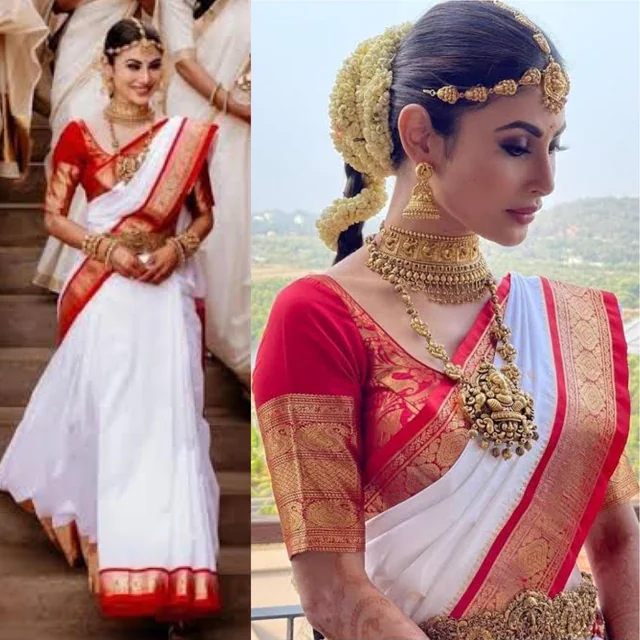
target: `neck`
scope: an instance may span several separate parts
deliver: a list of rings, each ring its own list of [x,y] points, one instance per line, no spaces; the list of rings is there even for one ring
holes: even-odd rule
[[[123,124],[133,125],[154,120],[155,114],[149,103],[140,105],[114,95],[105,110],[106,117],[111,121]]]

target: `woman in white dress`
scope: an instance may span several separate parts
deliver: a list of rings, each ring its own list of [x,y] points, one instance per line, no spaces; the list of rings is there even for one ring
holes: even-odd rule
[[[204,14],[196,20],[189,0],[160,0],[158,6],[160,26],[175,68],[168,87],[166,106],[168,115],[182,115],[216,122],[221,127],[215,156],[210,167],[211,182],[216,185],[216,223],[220,231],[207,239],[204,249],[207,288],[206,303],[206,346],[219,358],[249,387],[250,375],[250,0],[220,0],[198,3],[195,16],[209,5]]]
[[[52,134],[51,149],[55,148],[56,143],[67,124],[75,119],[86,119],[101,113],[110,100],[102,87],[100,75],[95,68],[107,31],[118,20],[140,14],[141,6],[152,13],[154,0],[147,0],[143,3],[138,0],[55,0],[54,11],[62,13],[72,12],[68,18],[55,55],[55,67],[51,92],[51,106],[50,123]],[[33,283],[59,293],[77,255],[77,251],[53,237],[49,237],[37,267]],[[83,189],[77,189],[70,207],[69,218],[83,225],[87,200]],[[46,163],[46,170],[50,171],[50,157]]]
[[[41,74],[41,69],[37,55],[38,48],[48,35],[48,28],[36,10],[31,0],[3,0],[0,10],[0,178],[21,178],[24,174],[29,163],[30,141],[29,135],[32,113],[34,91]]]
[[[158,119],[149,103],[162,75],[161,43],[156,31],[128,18],[115,24],[106,36],[104,71],[112,98],[103,113],[88,120],[73,120],[64,128],[55,147],[45,206],[45,224],[52,235],[83,252],[73,266],[58,301],[59,347],[34,390],[24,417],[0,465],[0,487],[26,508],[33,510],[71,565],[83,557],[89,569],[89,582],[105,615],[117,617],[150,616],[164,620],[180,620],[215,612],[220,607],[216,572],[219,488],[209,458],[210,431],[203,415],[202,329],[197,307],[202,300],[202,279],[192,256],[213,226],[213,201],[207,167],[217,126],[180,117]],[[70,200],[80,183],[88,195],[85,227],[67,217]]]

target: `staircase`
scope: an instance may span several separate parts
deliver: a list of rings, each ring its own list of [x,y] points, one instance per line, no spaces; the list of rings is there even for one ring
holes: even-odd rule
[[[0,452],[2,456],[19,422],[32,390],[54,351],[56,325],[55,308],[56,296],[30,283],[46,237],[42,213],[45,185],[43,160],[49,146],[50,132],[46,120],[36,118],[32,132],[34,151],[29,175],[22,183],[0,179]],[[147,620],[121,621],[102,618],[88,588],[85,568],[69,568],[63,557],[49,541],[35,518],[18,508],[7,494],[0,492],[0,640],[161,640],[167,637],[167,627]],[[234,376],[218,361],[208,361],[206,368],[206,416],[212,427],[212,459],[221,487],[221,503],[219,532],[221,547],[219,566],[223,610],[216,618],[196,623],[184,635],[189,640],[238,640],[249,637],[250,619],[250,424],[249,406]]]

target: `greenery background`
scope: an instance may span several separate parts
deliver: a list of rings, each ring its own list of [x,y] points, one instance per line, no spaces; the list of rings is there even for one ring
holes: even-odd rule
[[[499,275],[513,269],[524,275],[543,275],[550,278],[611,291],[618,297],[626,324],[639,316],[639,244],[638,221],[639,202],[637,198],[599,198],[582,200],[560,205],[540,213],[524,244],[511,250],[486,243],[483,248],[494,274]],[[277,292],[291,281],[308,273],[323,271],[331,264],[333,255],[316,236],[315,224],[318,214],[305,211],[287,212],[273,210],[254,213],[252,219],[252,351],[257,348],[272,304]],[[274,514],[270,483],[254,413],[252,419],[252,495],[254,499],[254,515]],[[632,407],[631,432],[626,450],[637,475],[639,468],[638,418],[639,414],[639,355],[629,354]],[[375,230],[378,220],[367,226]]]

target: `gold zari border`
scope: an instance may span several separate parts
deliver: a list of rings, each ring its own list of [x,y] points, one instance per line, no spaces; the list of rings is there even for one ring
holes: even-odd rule
[[[258,417],[285,542],[290,556],[305,551],[359,552],[364,550],[364,531],[362,485],[360,470],[360,437],[354,417],[354,399],[346,396],[287,394],[267,402],[258,409]]]

